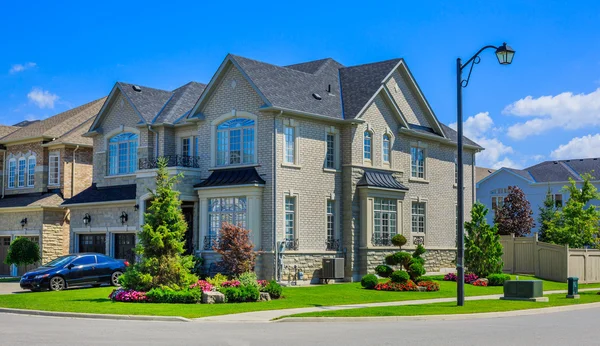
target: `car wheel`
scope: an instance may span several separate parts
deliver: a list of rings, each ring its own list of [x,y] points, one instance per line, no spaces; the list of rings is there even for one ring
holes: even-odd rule
[[[60,291],[66,288],[66,284],[65,280],[61,277],[59,276],[55,276],[50,279],[49,287],[51,291]]]
[[[120,271],[115,271],[111,276],[111,285],[114,286],[120,286],[119,281],[119,277],[124,274]]]

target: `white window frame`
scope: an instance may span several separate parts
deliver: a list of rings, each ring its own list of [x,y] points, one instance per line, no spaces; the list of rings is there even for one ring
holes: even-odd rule
[[[392,136],[388,133],[387,132],[383,134],[382,139],[382,162],[383,164],[388,166],[391,164],[392,148]],[[387,160],[386,157],[386,142],[387,144]]]
[[[216,197],[208,199],[208,231],[207,235],[212,239],[218,239],[220,230],[222,226],[222,223],[229,220],[224,220],[224,215],[231,219],[230,223],[239,227],[246,229],[248,228],[248,198],[245,196],[232,196],[230,197]],[[225,205],[224,201],[231,200],[231,210],[221,210],[211,211],[211,206],[214,200],[219,200],[219,205],[221,209]],[[212,221],[214,215],[218,218],[217,224],[213,226]],[[242,209],[238,209],[240,200],[243,200],[244,208]],[[238,220],[239,215],[243,215],[243,220]]]
[[[284,136],[284,163],[291,164],[295,164],[296,160],[296,147],[295,143],[296,133],[296,128],[292,126],[286,125],[283,130]]]
[[[9,160],[8,165],[8,187],[11,188],[16,188],[17,170],[17,159],[13,158]],[[12,168],[12,173],[11,171]]]
[[[215,149],[214,153],[215,161],[215,165],[219,167],[224,167],[246,165],[255,163],[257,155],[256,149],[257,135],[257,120],[252,117],[239,116],[241,117],[228,118],[215,125]],[[231,146],[231,131],[239,131],[239,162],[231,162],[232,155]],[[218,127],[230,121],[239,119],[248,120],[252,121],[251,125],[237,127],[233,127],[225,129],[219,129]],[[246,146],[247,141],[245,132],[248,130],[252,130],[252,144],[251,148]],[[251,156],[249,160],[246,160],[245,149],[251,149]],[[220,163],[220,153],[223,152],[223,161]],[[220,146],[219,137],[222,137],[224,141]]]
[[[507,196],[503,196],[495,195],[491,197],[491,208],[494,213],[500,208],[502,208],[504,203],[504,198]]]
[[[337,238],[337,214],[338,216],[337,209],[337,204],[335,199],[329,198],[326,201],[326,236],[327,242],[334,242]],[[330,206],[331,203],[331,208]]]
[[[27,161],[25,157],[20,157],[17,162],[17,185],[20,189],[21,188],[25,187],[27,182]],[[21,163],[23,163],[23,166],[21,166]]]
[[[298,195],[294,194],[285,194],[284,196],[283,205],[284,203],[283,209],[284,215],[283,219],[284,227],[284,237],[283,237],[286,242],[295,242],[295,240],[299,238],[298,235],[298,220],[299,200]],[[291,216],[291,223],[292,221],[291,230],[292,230],[291,234],[288,232],[289,228],[288,221],[290,221],[287,217]],[[291,210],[288,209],[288,199],[293,201],[293,209]]]
[[[194,136],[189,136],[191,137],[184,137],[180,138],[181,152],[181,156],[184,157],[190,157],[194,156],[193,148],[194,140],[193,142]],[[186,155],[185,150],[186,145],[185,144],[187,140],[187,143],[188,151]]]
[[[374,133],[373,131],[369,129],[365,129],[363,133],[363,141],[362,145],[363,149],[363,161],[366,162],[372,162],[373,158],[373,143]],[[367,148],[367,133],[369,142],[368,147],[368,151]]]
[[[386,240],[386,241],[391,243],[391,238],[398,233],[399,214],[398,207],[398,200],[393,198],[383,197],[373,197],[373,238],[375,239],[379,238],[382,241]],[[384,235],[384,221],[387,221],[387,239]],[[379,219],[379,226],[377,223]],[[379,203],[379,209],[377,208]],[[387,218],[383,217],[387,215]]]
[[[415,234],[424,235],[427,233],[427,203],[424,201],[412,201],[411,206],[411,233]],[[422,206],[423,214],[415,213],[415,205]],[[421,220],[418,219],[422,217],[422,228],[420,225]],[[418,220],[415,221],[415,216]],[[415,228],[415,223],[416,221],[416,231]]]
[[[48,174],[48,185],[55,186],[59,186],[60,184],[60,152],[51,152],[49,155],[49,160],[48,165],[49,169]],[[56,164],[56,171],[55,169],[56,175],[55,180],[51,179],[53,178],[52,167],[53,162],[53,158],[55,158]]]
[[[30,156],[27,160],[27,186],[30,187],[34,187],[35,183],[35,172],[37,164],[37,160],[36,156]],[[32,170],[31,164],[33,160],[33,173]]]
[[[112,176],[135,174],[138,167],[138,152],[140,135],[137,132],[125,131],[112,135],[107,142],[107,150],[108,154],[107,175]],[[120,144],[126,144],[126,164],[125,171],[121,173],[120,154]],[[127,140],[111,142],[114,138],[126,134],[136,136]],[[110,156],[114,149],[114,157]],[[135,144],[134,150],[132,152],[132,145]],[[135,156],[131,157],[133,153]]]
[[[410,179],[415,180],[427,180],[427,146],[420,143],[411,143],[410,152]],[[416,152],[416,155],[418,155],[420,150],[422,153],[422,176],[420,176],[419,167],[419,162],[420,161],[416,160],[416,172],[413,163],[413,148]]]

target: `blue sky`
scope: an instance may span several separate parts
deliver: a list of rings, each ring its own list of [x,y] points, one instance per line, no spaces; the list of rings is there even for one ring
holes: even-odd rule
[[[77,2],[12,2],[1,5],[0,26],[3,37],[0,58],[0,123],[10,125],[24,119],[41,119],[108,94],[116,80],[159,88],[173,89],[191,80],[207,83],[228,52],[280,65],[330,57],[348,66],[398,57],[405,59],[440,120],[448,124],[455,123],[455,58],[467,59],[483,45],[507,42],[517,51],[512,66],[499,66],[492,51],[483,54],[481,63],[475,67],[469,87],[463,91],[467,134],[487,148],[478,158],[481,165],[523,167],[542,160],[599,156],[594,149],[600,147],[600,38],[600,3],[595,1],[570,3],[555,1],[493,1],[470,2],[429,1],[415,2],[400,1],[358,2],[345,1],[301,2],[160,2],[147,0],[142,4],[127,1]]]

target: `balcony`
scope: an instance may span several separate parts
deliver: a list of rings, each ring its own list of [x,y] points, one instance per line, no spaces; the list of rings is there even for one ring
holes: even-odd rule
[[[387,247],[392,246],[391,237],[394,235],[386,235],[382,237],[380,236],[373,235],[372,239],[371,240],[372,245],[377,247],[381,246],[382,247]]]
[[[169,155],[156,158],[139,158],[139,170],[145,170],[154,169],[158,168],[158,162],[160,158],[163,158],[167,160],[167,167],[173,167],[196,168],[200,168],[200,157],[194,156],[173,155]]]

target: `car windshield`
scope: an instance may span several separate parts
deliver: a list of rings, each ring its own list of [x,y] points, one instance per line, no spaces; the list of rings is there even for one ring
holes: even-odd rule
[[[43,266],[45,267],[58,267],[63,266],[70,262],[76,256],[67,255],[69,256],[62,256],[55,259]]]

